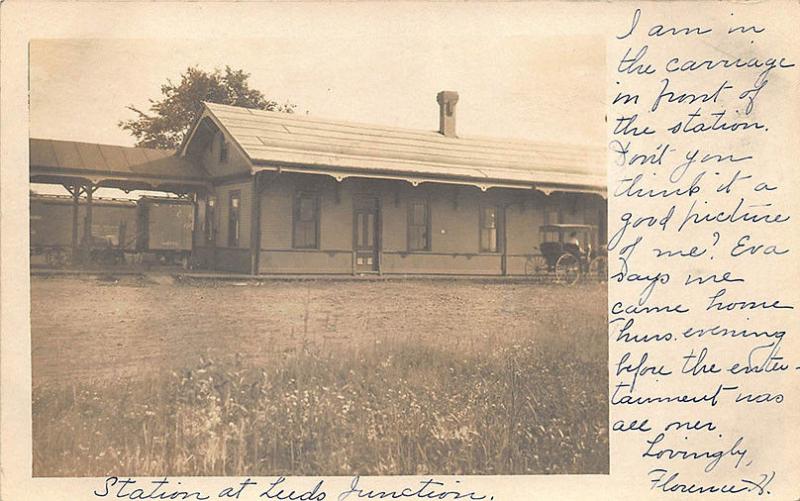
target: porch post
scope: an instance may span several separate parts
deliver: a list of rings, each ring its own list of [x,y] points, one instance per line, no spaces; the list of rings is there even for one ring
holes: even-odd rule
[[[87,199],[84,232],[84,242],[87,263],[91,258],[92,242],[92,219],[93,193],[97,188],[91,184],[84,187]]]
[[[251,274],[256,276],[259,272],[260,242],[261,238],[260,223],[260,208],[261,192],[259,180],[261,177],[261,172],[256,172],[253,176],[252,182],[251,223],[250,241],[251,265]]]
[[[191,253],[194,258],[197,246],[197,242],[200,237],[201,239],[202,227],[198,224],[199,218],[199,211],[200,197],[199,192],[195,191],[192,195],[193,207],[192,232]]]
[[[79,233],[78,229],[79,219],[79,209],[80,187],[77,185],[71,185],[69,186],[65,186],[72,196],[72,230],[71,241],[72,257],[73,263],[77,261],[79,242]]]
[[[501,212],[500,221],[500,229],[501,233],[500,238],[502,248],[501,265],[501,274],[505,277],[508,273],[508,261],[507,238],[507,204],[501,204],[500,207]]]

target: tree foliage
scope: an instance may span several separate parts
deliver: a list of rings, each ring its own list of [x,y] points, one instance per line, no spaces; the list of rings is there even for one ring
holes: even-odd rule
[[[201,114],[203,101],[255,109],[293,113],[296,104],[282,103],[266,98],[259,90],[251,89],[248,82],[249,74],[226,66],[224,72],[217,68],[211,73],[195,67],[190,67],[182,74],[180,83],[176,84],[169,80],[161,88],[163,99],[157,101],[150,99],[149,111],[145,112],[133,105],[126,107],[137,114],[137,118],[120,121],[118,125],[123,129],[128,131],[137,139],[137,146],[153,148],[175,149],[180,145],[191,126]]]

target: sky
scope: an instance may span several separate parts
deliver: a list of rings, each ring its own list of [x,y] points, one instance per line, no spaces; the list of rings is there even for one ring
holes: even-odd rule
[[[250,84],[272,100],[297,104],[296,112],[316,117],[434,131],[438,126],[438,106],[434,97],[439,90],[456,90],[461,97],[457,106],[457,131],[460,136],[494,137],[580,144],[600,144],[604,141],[605,49],[602,37],[579,34],[550,33],[535,24],[506,30],[474,25],[474,17],[454,21],[449,30],[428,29],[409,19],[384,30],[379,26],[337,26],[337,30],[294,31],[289,35],[258,38],[130,39],[77,39],[33,40],[30,45],[30,137],[134,146],[134,137],[117,126],[119,121],[135,117],[126,105],[147,109],[149,100],[160,100],[160,86],[170,79],[176,82],[189,65],[210,70],[228,65],[251,74]]]

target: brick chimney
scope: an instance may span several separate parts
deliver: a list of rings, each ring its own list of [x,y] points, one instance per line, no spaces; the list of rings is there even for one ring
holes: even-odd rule
[[[442,91],[437,94],[437,101],[440,107],[439,114],[439,132],[446,137],[456,137],[456,123],[455,108],[459,98],[458,93],[454,91]]]

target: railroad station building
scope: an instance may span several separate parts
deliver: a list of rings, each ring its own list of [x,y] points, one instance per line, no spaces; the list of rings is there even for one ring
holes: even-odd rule
[[[525,262],[542,242],[562,237],[541,229],[551,223],[591,224],[598,229],[585,244],[604,245],[607,222],[605,159],[601,149],[511,140],[459,137],[456,127],[456,92],[439,92],[439,130],[424,131],[353,123],[207,103],[176,154],[183,176],[195,183],[203,176],[204,186],[185,186],[196,198],[192,260],[198,268],[252,274],[426,274],[523,275]]]

